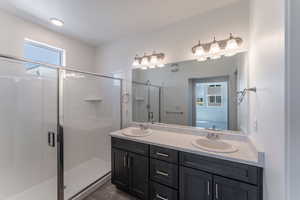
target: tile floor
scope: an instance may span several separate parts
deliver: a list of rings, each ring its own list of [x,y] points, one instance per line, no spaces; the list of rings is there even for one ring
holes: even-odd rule
[[[112,185],[110,181],[109,181],[106,183],[100,188],[88,197],[83,200],[139,200],[119,190],[113,185]]]

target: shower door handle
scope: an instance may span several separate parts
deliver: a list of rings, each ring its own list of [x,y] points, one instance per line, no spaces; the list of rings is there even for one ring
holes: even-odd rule
[[[55,147],[56,142],[55,139],[55,133],[53,132],[48,132],[48,145],[51,147]]]

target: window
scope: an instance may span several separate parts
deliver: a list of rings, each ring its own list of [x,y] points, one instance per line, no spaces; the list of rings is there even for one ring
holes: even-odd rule
[[[34,41],[27,39],[25,39],[24,48],[24,56],[25,58],[33,61],[51,64],[60,66],[64,64],[64,50],[45,44]],[[53,73],[55,71],[48,68],[43,67],[37,64],[33,64],[29,63],[25,65],[27,71],[34,74],[38,74],[39,75]]]
[[[201,97],[196,99],[196,104],[202,106],[204,105],[204,98]]]
[[[30,40],[26,39],[25,41],[24,48],[24,57],[26,58],[34,61],[47,63],[57,65],[63,65],[63,62],[64,50],[45,44]]]

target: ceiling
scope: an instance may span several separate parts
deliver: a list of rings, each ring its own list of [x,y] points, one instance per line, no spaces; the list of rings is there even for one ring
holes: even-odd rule
[[[94,46],[134,34],[144,33],[156,30],[168,25],[213,9],[226,5],[239,0],[146,0],[57,0],[0,0],[0,8],[12,13],[17,16],[41,25],[58,32],[60,32],[84,41]],[[65,26],[60,28],[52,26],[48,20],[53,17],[58,18],[65,22]]]

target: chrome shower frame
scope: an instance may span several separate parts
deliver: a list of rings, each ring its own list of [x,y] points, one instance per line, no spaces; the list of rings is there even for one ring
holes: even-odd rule
[[[33,61],[29,59],[8,55],[0,54],[0,58],[4,59],[4,60],[17,62],[34,64],[38,67],[41,66],[57,70],[57,131],[56,135],[57,147],[57,200],[65,200],[64,195],[64,134],[63,125],[60,118],[60,106],[61,108],[60,102],[61,86],[60,88],[62,75],[62,71],[67,71],[89,75],[97,77],[105,78],[120,81],[120,130],[123,126],[123,104],[122,100],[123,94],[123,79],[101,74],[90,72],[75,69],[79,67],[69,66],[64,66],[56,65],[40,62]],[[99,182],[103,179],[107,178],[111,174],[109,172],[83,190],[79,192],[70,199],[72,199],[77,197]]]

